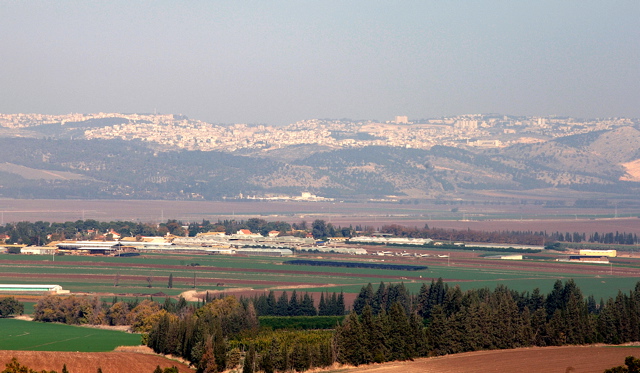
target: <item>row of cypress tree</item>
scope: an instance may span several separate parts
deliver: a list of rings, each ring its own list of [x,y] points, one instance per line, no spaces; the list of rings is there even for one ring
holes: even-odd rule
[[[289,299],[287,292],[283,291],[277,299],[275,293],[272,289],[268,294],[257,295],[251,298],[257,313],[261,316],[340,316],[345,314],[345,302],[343,293],[328,293],[322,292],[320,297],[318,309],[315,306],[314,298],[306,292],[300,297],[294,289]]]

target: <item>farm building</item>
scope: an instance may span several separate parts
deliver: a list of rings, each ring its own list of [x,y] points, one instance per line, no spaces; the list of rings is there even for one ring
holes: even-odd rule
[[[55,247],[38,247],[35,246],[31,247],[25,247],[21,249],[21,254],[32,255],[53,255],[57,252],[57,248]]]
[[[563,258],[557,259],[557,261],[572,262],[590,263],[609,264],[609,257],[603,256],[592,256],[574,255],[570,255]]]
[[[0,284],[0,293],[49,293],[62,294],[69,293],[68,289],[64,291],[60,285],[29,285],[7,284]]]
[[[239,248],[235,250],[236,254],[245,255],[268,256],[289,256],[293,255],[292,250],[288,249],[268,249],[246,248]]]
[[[235,254],[235,250],[228,248],[206,248],[205,250],[208,254],[213,255],[231,255]]]
[[[70,250],[77,249],[81,249],[86,250],[90,248],[105,250],[115,250],[115,246],[119,243],[114,241],[65,241],[55,244],[60,249]]]
[[[303,247],[299,250],[304,251],[327,253],[337,253],[341,254],[362,255],[366,255],[367,253],[366,249],[356,248],[344,248],[322,247]]]
[[[480,248],[478,249],[487,248],[502,248],[523,249],[544,250],[544,246],[538,245],[523,245],[513,244],[491,243],[466,243],[464,247],[471,248]]]
[[[585,249],[581,249],[578,253],[582,256],[586,256],[605,257],[616,257],[617,255],[617,251],[615,250],[597,250]]]
[[[506,255],[494,255],[486,256],[487,259],[493,259],[512,260],[523,260],[523,255],[521,254],[508,254]]]
[[[384,244],[407,245],[425,245],[434,241],[428,238],[416,238],[394,237],[379,237],[359,236],[357,237],[353,237],[348,240],[348,242],[362,244]]]

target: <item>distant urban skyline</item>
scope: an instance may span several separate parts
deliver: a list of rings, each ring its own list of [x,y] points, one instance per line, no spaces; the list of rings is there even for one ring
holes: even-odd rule
[[[181,114],[211,123],[238,123],[284,125],[313,118],[344,118],[389,121],[400,115],[415,119],[478,113],[499,113],[528,116],[565,116],[583,118],[640,117],[640,7],[640,2],[502,2],[486,1],[465,4],[428,1],[384,2],[245,2],[196,1],[187,3],[114,1],[106,3],[84,2],[3,2],[0,44],[5,56],[0,62],[0,113],[32,113],[55,114],[112,112]]]

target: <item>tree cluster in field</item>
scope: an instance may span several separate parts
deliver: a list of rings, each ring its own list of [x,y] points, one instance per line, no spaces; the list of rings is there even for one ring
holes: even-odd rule
[[[0,372],[1,373],[57,373],[57,371],[53,370],[48,371],[46,370],[37,371],[32,369],[25,365],[20,364],[14,356],[9,363],[7,363],[4,370]],[[152,373],[179,373],[179,369],[175,366],[169,367],[163,369],[158,365]],[[61,373],[70,373],[64,363]],[[95,373],[102,373],[102,369],[98,367]]]
[[[274,291],[272,290],[267,294],[264,293],[250,298],[259,316],[340,316],[345,314],[345,308],[344,295],[342,292],[338,294],[334,292],[331,294],[323,292],[321,294],[318,308],[315,307],[315,303],[313,297],[306,293],[300,298],[295,289],[292,294],[290,299],[284,290],[281,295],[276,298]]]
[[[92,219],[72,221],[62,223],[45,221],[8,223],[4,226],[0,225],[0,233],[9,236],[6,242],[29,245],[44,245],[53,241],[69,239],[86,240],[98,239],[113,240],[113,235],[109,232],[114,231],[122,237],[163,236],[169,234],[179,236],[194,236],[199,233],[208,232],[224,232],[228,234],[234,234],[241,229],[248,229],[253,232],[267,236],[270,231],[277,231],[287,234],[305,237],[307,233],[313,233],[315,238],[338,237],[350,237],[355,235],[355,230],[351,227],[344,227],[336,226],[319,219],[308,225],[305,221],[291,224],[280,221],[271,222],[258,218],[252,218],[245,220],[224,219],[214,223],[207,220],[187,224],[177,220],[170,219],[163,223],[158,224],[121,221],[101,222]]]
[[[189,236],[194,236],[199,233],[210,232],[224,232],[229,235],[234,234],[241,229],[247,229],[252,232],[267,236],[270,231],[277,231],[283,234],[288,234],[305,237],[307,232],[311,233],[316,238],[320,239],[328,237],[353,237],[356,233],[352,227],[347,227],[335,226],[320,219],[316,219],[310,225],[305,221],[291,224],[280,221],[275,221],[271,222],[260,218],[251,218],[246,220],[238,220],[230,219],[218,220],[215,224],[205,219],[201,223],[196,222],[189,224],[188,229]]]
[[[397,247],[402,248],[426,248],[442,250],[459,250],[474,251],[478,250],[492,252],[499,252],[506,253],[504,252],[517,253],[539,253],[543,251],[540,249],[523,249],[511,247],[481,247],[466,246],[463,244],[456,244],[452,242],[432,242],[418,245],[407,243],[398,243],[376,242],[353,242],[359,244],[375,246]]]
[[[551,242],[570,242],[575,243],[584,242],[608,244],[634,245],[640,242],[636,234],[623,232],[593,233],[587,237],[586,233],[575,232],[571,233],[567,232],[565,233],[557,232],[548,234],[546,231],[495,231],[489,232],[485,231],[430,228],[426,225],[422,228],[413,227],[408,227],[396,224],[382,226],[379,231],[382,233],[388,233],[398,237],[425,238],[430,238],[435,240],[497,243],[512,244],[541,245]]]
[[[58,322],[73,325],[89,324],[94,325],[130,325],[133,331],[145,333],[149,331],[154,323],[166,313],[179,313],[189,307],[185,299],[181,297],[175,302],[167,297],[163,305],[150,299],[139,301],[138,299],[127,301],[119,301],[116,296],[110,304],[95,297],[91,298],[75,296],[63,297],[50,295],[41,298],[34,307],[33,317],[35,321],[50,322]]]
[[[633,356],[629,356],[625,358],[625,366],[617,366],[610,369],[606,369],[603,373],[640,373],[640,359],[636,358]]]
[[[18,301],[13,297],[4,297],[0,299],[0,318],[7,317],[11,315],[22,315],[24,311],[24,305]]]
[[[44,245],[52,241],[68,239],[95,239],[102,236],[106,239],[112,239],[107,232],[114,231],[123,236],[135,237],[138,236],[155,236],[164,235],[178,228],[182,229],[180,225],[174,221],[172,226],[172,221],[158,225],[149,223],[142,223],[122,221],[102,222],[91,219],[86,220],[78,220],[74,222],[70,221],[64,223],[52,222],[54,223],[40,221],[34,222],[26,222],[8,223],[4,226],[0,226],[0,234],[4,234],[9,236],[6,242],[30,245]]]
[[[396,270],[415,271],[428,269],[428,266],[403,265],[357,262],[330,261],[310,260],[302,260],[290,260],[283,263],[283,264],[296,265],[321,266],[341,267],[352,268],[380,269],[391,270]]]
[[[639,243],[637,234],[633,233],[620,232],[616,231],[616,232],[601,233],[595,232],[587,237],[585,233],[575,232],[571,233],[567,232],[566,233],[556,232],[550,235],[549,238],[554,241],[577,243],[585,242],[594,243],[609,244],[630,245],[634,245]]]
[[[226,369],[232,369],[240,364],[240,351],[229,349],[229,339],[245,335],[255,334],[259,326],[257,315],[251,302],[240,302],[234,297],[229,296],[221,299],[216,299],[199,308],[189,308],[185,311],[177,314],[171,313],[164,313],[153,325],[147,337],[147,345],[159,353],[176,355],[184,358],[196,365],[199,372],[220,372]]]
[[[397,237],[422,238],[430,238],[434,240],[453,241],[480,242],[485,242],[509,244],[541,245],[548,240],[546,232],[542,231],[538,232],[530,231],[488,231],[447,229],[437,228],[430,228],[427,224],[423,228],[413,227],[409,227],[396,224],[384,225],[378,230],[382,233],[386,233],[391,234]]]

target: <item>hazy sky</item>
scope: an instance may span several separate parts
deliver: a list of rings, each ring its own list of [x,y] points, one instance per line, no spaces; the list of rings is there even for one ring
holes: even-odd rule
[[[0,113],[145,112],[180,113],[210,122],[284,124],[311,118],[391,119],[397,114],[416,119],[448,115],[494,112],[521,115],[563,115],[583,117],[623,116],[640,118],[640,1],[568,1],[548,0],[526,1],[293,1],[5,1],[0,2]]]

